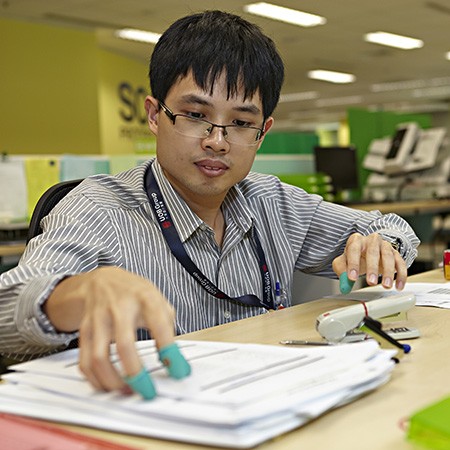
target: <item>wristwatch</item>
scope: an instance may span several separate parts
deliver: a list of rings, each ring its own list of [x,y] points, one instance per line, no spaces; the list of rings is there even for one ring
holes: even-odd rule
[[[400,254],[403,258],[403,243],[401,239],[400,238],[386,235],[382,235],[383,239],[390,243],[393,249],[400,253]]]

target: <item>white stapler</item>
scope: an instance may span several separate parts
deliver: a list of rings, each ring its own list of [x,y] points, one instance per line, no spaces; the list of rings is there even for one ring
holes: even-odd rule
[[[316,324],[316,329],[323,338],[330,342],[340,342],[349,334],[361,327],[366,317],[373,319],[377,319],[395,315],[408,310],[414,306],[416,301],[414,293],[402,293],[400,294],[374,300],[359,303],[354,305],[343,307],[326,312],[317,317]]]

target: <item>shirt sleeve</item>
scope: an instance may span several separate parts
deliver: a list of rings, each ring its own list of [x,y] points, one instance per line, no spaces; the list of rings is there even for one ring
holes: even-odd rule
[[[397,246],[408,268],[417,256],[417,248],[420,242],[410,225],[402,218],[394,213],[383,215],[378,211],[367,212],[320,200],[311,204],[312,211],[308,219],[308,228],[295,267],[305,272],[332,277],[336,276],[331,266],[333,259],[342,254],[345,248],[346,243],[351,234],[356,233],[367,236],[373,233],[378,233],[385,240]]]
[[[57,214],[50,214],[43,220],[45,232],[29,242],[18,266],[0,275],[0,352],[10,357],[23,359],[27,357],[43,355],[64,348],[76,337],[78,333],[64,333],[56,331],[42,310],[42,306],[57,284],[66,277],[92,270],[100,265],[120,265],[120,257],[117,253],[117,246],[113,244],[115,232],[108,215],[83,195],[64,202]],[[68,210],[75,210],[75,214],[67,214]]]

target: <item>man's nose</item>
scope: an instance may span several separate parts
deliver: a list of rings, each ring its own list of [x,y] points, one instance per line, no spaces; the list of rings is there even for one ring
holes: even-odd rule
[[[225,126],[215,125],[211,125],[211,130],[210,128],[209,134],[204,140],[206,147],[210,148],[217,152],[224,151],[229,151],[229,144],[226,139],[227,135],[227,131]]]

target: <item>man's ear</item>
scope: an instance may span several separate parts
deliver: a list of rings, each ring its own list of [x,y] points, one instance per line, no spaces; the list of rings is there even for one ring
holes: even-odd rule
[[[159,103],[154,97],[146,96],[144,104],[147,116],[147,120],[149,128],[153,134],[158,135],[158,123]]]
[[[259,150],[260,147],[267,133],[273,125],[274,121],[273,117],[270,116],[265,120],[263,130],[264,128],[264,133],[262,138],[258,144],[257,150]]]

